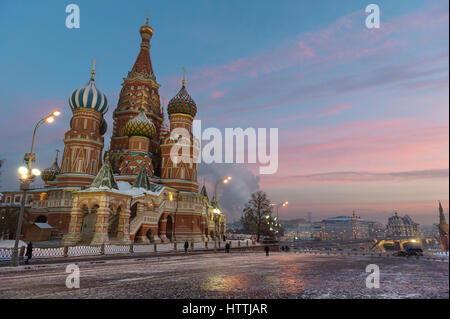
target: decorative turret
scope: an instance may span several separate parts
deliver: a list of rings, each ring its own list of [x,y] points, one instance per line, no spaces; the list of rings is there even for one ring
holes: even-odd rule
[[[105,160],[100,170],[92,183],[89,187],[89,189],[96,188],[98,188],[119,189],[114,177],[110,164],[109,159],[109,150],[106,155]]]
[[[209,199],[206,188],[204,179],[203,181],[203,185],[201,189],[200,194],[204,196],[208,199]]]
[[[148,178],[148,174],[145,165],[142,165],[140,170],[133,185],[133,188],[143,188],[147,190],[149,190],[151,189],[150,182]]]
[[[160,129],[160,138],[162,138],[170,132],[170,126],[165,116],[165,109],[163,105],[162,115],[163,121],[163,122]]]
[[[44,169],[41,174],[41,178],[46,184],[46,185],[50,182],[55,180],[57,175],[60,173],[60,169],[58,165],[58,158],[59,150],[56,150],[56,156],[53,165],[48,168]]]

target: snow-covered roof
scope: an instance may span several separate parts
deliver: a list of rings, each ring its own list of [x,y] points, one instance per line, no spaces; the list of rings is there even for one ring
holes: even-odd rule
[[[117,181],[117,185],[119,189],[109,188],[104,186],[100,187],[91,187],[87,189],[76,192],[79,193],[102,192],[108,192],[120,194],[127,195],[134,197],[142,196],[146,194],[158,196],[161,194],[166,187],[165,185],[161,185],[150,182],[150,190],[143,188],[133,188],[129,182],[123,181]]]
[[[53,227],[47,223],[40,223],[36,222],[33,224],[42,229],[52,229]]]

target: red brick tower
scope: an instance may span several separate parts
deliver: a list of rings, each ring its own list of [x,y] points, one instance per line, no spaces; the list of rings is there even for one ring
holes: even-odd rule
[[[69,98],[69,103],[72,109],[73,116],[70,122],[70,130],[66,132],[64,142],[65,146],[62,158],[60,173],[57,177],[57,186],[85,186],[90,184],[97,174],[102,164],[102,152],[104,144],[103,135],[106,131],[107,126],[103,116],[108,110],[108,103],[105,95],[98,89],[94,78],[95,72],[95,64],[91,78],[85,86],[74,91]]]
[[[195,103],[188,93],[185,86],[185,79],[183,78],[182,87],[175,97],[171,99],[168,105],[168,111],[170,122],[170,134],[166,135],[161,142],[162,164],[162,169],[161,176],[164,184],[177,189],[185,191],[198,192],[197,173],[197,164],[194,155],[199,153],[198,145],[192,133],[192,124],[197,111],[197,108]],[[176,155],[170,153],[175,149]],[[172,139],[175,135],[177,139]]]
[[[142,40],[139,53],[132,69],[124,80],[117,107],[113,114],[114,123],[113,126],[113,133],[111,139],[111,152],[110,156],[113,170],[115,173],[119,173],[121,165],[129,152],[129,137],[126,133],[126,125],[131,119],[136,117],[139,113],[141,108],[144,108],[145,115],[149,118],[156,128],[156,134],[151,138],[146,151],[151,156],[156,176],[160,176],[161,159],[160,150],[160,143],[158,138],[162,121],[159,92],[159,85],[156,81],[150,57],[150,43],[153,33],[153,29],[148,25],[148,17],[146,24],[140,28],[140,33]]]
[[[440,238],[441,249],[444,253],[449,251],[449,225],[447,224],[443,209],[440,201],[439,203],[440,222],[438,226],[438,227]]]

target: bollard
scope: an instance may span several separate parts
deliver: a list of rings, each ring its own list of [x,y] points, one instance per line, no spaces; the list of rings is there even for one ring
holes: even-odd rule
[[[154,243],[154,252],[157,252],[157,245],[158,244]]]
[[[208,249],[208,243],[209,242],[205,241],[205,249]]]
[[[248,248],[249,244],[248,239],[246,242],[246,245]]]
[[[177,251],[177,242],[174,242],[174,251]]]
[[[101,244],[100,249],[100,255],[104,255],[105,253],[105,244],[103,244],[105,243]]]
[[[195,242],[191,241],[191,251],[194,251],[194,243]]]
[[[238,242],[238,247],[240,247],[240,239]]]
[[[221,242],[219,240],[218,245],[218,247],[221,248]]]

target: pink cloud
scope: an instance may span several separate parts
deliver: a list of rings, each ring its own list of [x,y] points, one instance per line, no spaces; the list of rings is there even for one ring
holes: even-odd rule
[[[317,114],[318,117],[322,117],[326,116],[335,115],[340,113],[351,108],[352,108],[352,106],[348,104],[344,104],[342,105],[338,105],[329,107],[321,111]]]
[[[210,98],[213,99],[217,99],[222,98],[225,94],[225,92],[223,91],[213,91],[212,93],[211,91]]]

